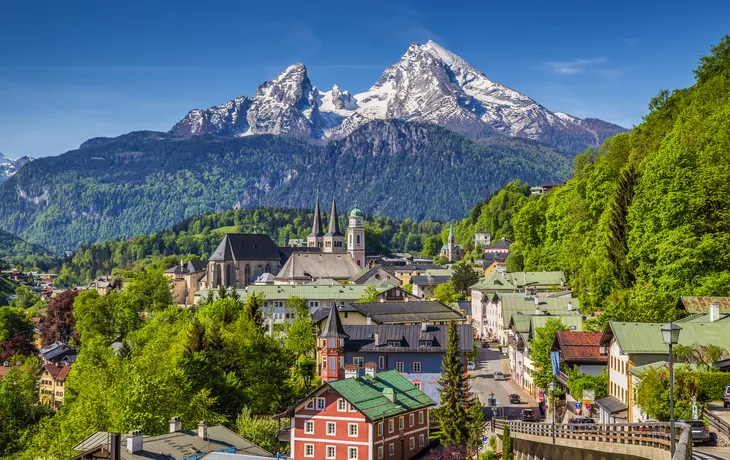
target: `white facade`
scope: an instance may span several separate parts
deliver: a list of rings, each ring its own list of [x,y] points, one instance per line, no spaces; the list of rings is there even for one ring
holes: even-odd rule
[[[355,211],[352,212],[349,218],[348,233],[348,251],[359,268],[365,268],[365,233],[362,216],[354,215]]]

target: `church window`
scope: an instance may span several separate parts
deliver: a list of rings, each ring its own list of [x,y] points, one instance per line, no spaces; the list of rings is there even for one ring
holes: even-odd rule
[[[265,268],[265,272],[267,273],[271,273],[271,266],[270,264],[266,264]]]
[[[361,237],[362,236],[358,235],[356,237],[356,242],[357,246],[360,246],[361,244]]]

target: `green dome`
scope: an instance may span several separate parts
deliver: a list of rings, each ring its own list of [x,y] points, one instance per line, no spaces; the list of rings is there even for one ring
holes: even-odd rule
[[[363,217],[362,211],[356,208],[352,210],[349,216],[350,217]]]

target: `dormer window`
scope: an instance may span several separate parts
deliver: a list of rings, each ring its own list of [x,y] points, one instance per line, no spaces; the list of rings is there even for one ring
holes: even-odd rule
[[[401,341],[399,340],[388,340],[387,343],[388,346],[396,347],[400,347],[401,345]]]
[[[429,347],[433,346],[433,342],[430,340],[421,340],[419,343],[419,345],[425,347]]]

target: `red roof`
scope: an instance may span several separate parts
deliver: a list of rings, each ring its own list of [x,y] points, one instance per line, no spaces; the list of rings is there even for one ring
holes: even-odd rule
[[[29,319],[30,322],[36,325],[39,325],[41,321],[41,318],[39,317],[34,317]]]
[[[71,366],[57,366],[51,363],[48,363],[43,366],[45,371],[49,373],[54,380],[60,381],[64,381],[67,376]]]
[[[1,380],[8,371],[9,367],[0,365],[0,378]]]
[[[557,333],[556,338],[555,348],[561,351],[563,361],[567,363],[584,363],[607,364],[608,360],[608,354],[601,354],[600,349],[601,332],[588,332],[567,331]]]

